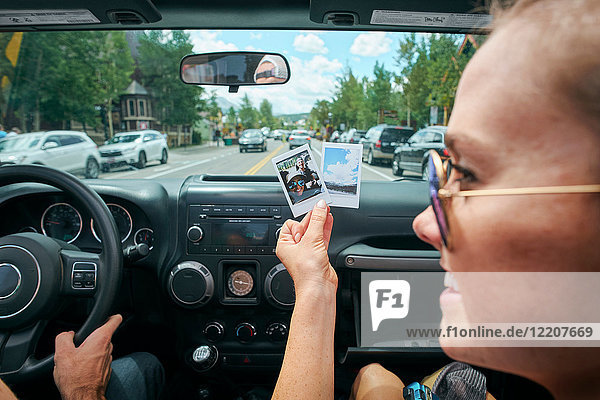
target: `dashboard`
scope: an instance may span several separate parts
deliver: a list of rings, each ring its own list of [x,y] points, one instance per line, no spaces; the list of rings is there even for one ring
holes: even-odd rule
[[[141,316],[168,331],[164,339],[171,343],[178,362],[192,373],[217,374],[224,370],[244,370],[249,367],[276,371],[282,363],[295,296],[292,279],[274,253],[280,227],[292,215],[276,177],[199,175],[180,180],[105,180],[87,182],[107,204],[115,220],[124,249],[146,242],[150,250],[147,255],[135,260],[125,260],[126,282],[122,291],[133,314]],[[335,221],[329,251],[330,259],[339,276],[336,346],[337,362],[360,365],[377,351],[412,355],[433,354],[442,357],[440,348],[378,348],[361,339],[361,277],[363,273],[426,271],[439,271],[439,253],[416,238],[412,230],[412,220],[428,203],[427,186],[424,182],[407,180],[392,182],[363,182],[359,209],[332,208]],[[34,231],[69,243],[85,251],[101,252],[101,239],[93,229],[93,222],[83,206],[56,189],[40,184],[17,184],[0,188],[0,234]]]

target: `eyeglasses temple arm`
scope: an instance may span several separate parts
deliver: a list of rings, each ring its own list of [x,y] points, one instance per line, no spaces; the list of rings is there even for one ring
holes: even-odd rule
[[[600,184],[598,185],[581,185],[559,186],[532,187],[497,189],[475,190],[453,192],[447,189],[439,189],[438,193],[440,197],[446,198],[453,197],[473,197],[486,196],[509,195],[520,195],[543,194],[556,194],[579,193],[600,193]]]

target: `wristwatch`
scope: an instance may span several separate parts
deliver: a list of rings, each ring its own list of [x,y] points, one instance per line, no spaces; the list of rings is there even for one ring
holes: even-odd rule
[[[405,400],[440,400],[438,396],[433,393],[430,388],[417,382],[414,382],[404,387],[403,392],[403,396]]]

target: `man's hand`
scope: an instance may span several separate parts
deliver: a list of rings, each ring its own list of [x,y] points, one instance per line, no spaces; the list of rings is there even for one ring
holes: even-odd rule
[[[294,280],[296,291],[299,292],[309,287],[332,284],[337,288],[337,276],[329,261],[327,252],[333,225],[333,217],[324,201],[320,200],[311,212],[307,214],[301,222],[287,220],[281,230],[277,246],[276,253]]]
[[[55,357],[54,378],[56,385],[60,392],[63,400],[73,400],[104,399],[105,390],[110,377],[112,357],[112,347],[111,338],[115,331],[122,321],[122,317],[114,314],[107,322],[89,335],[82,345],[76,348],[73,341],[74,332],[63,332],[56,337],[55,346]]]

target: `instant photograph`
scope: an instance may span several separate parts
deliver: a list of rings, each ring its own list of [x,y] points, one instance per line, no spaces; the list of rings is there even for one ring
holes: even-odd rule
[[[321,169],[325,185],[330,195],[332,201],[331,205],[335,206],[351,208],[359,208],[361,176],[362,145],[356,144],[346,144],[323,142]]]
[[[322,199],[327,203],[331,202],[330,198],[321,175],[311,151],[308,145],[304,145],[294,150],[275,157],[272,160],[275,170],[276,168],[278,178],[284,190],[285,196],[295,218],[306,213],[311,210],[318,201]]]

